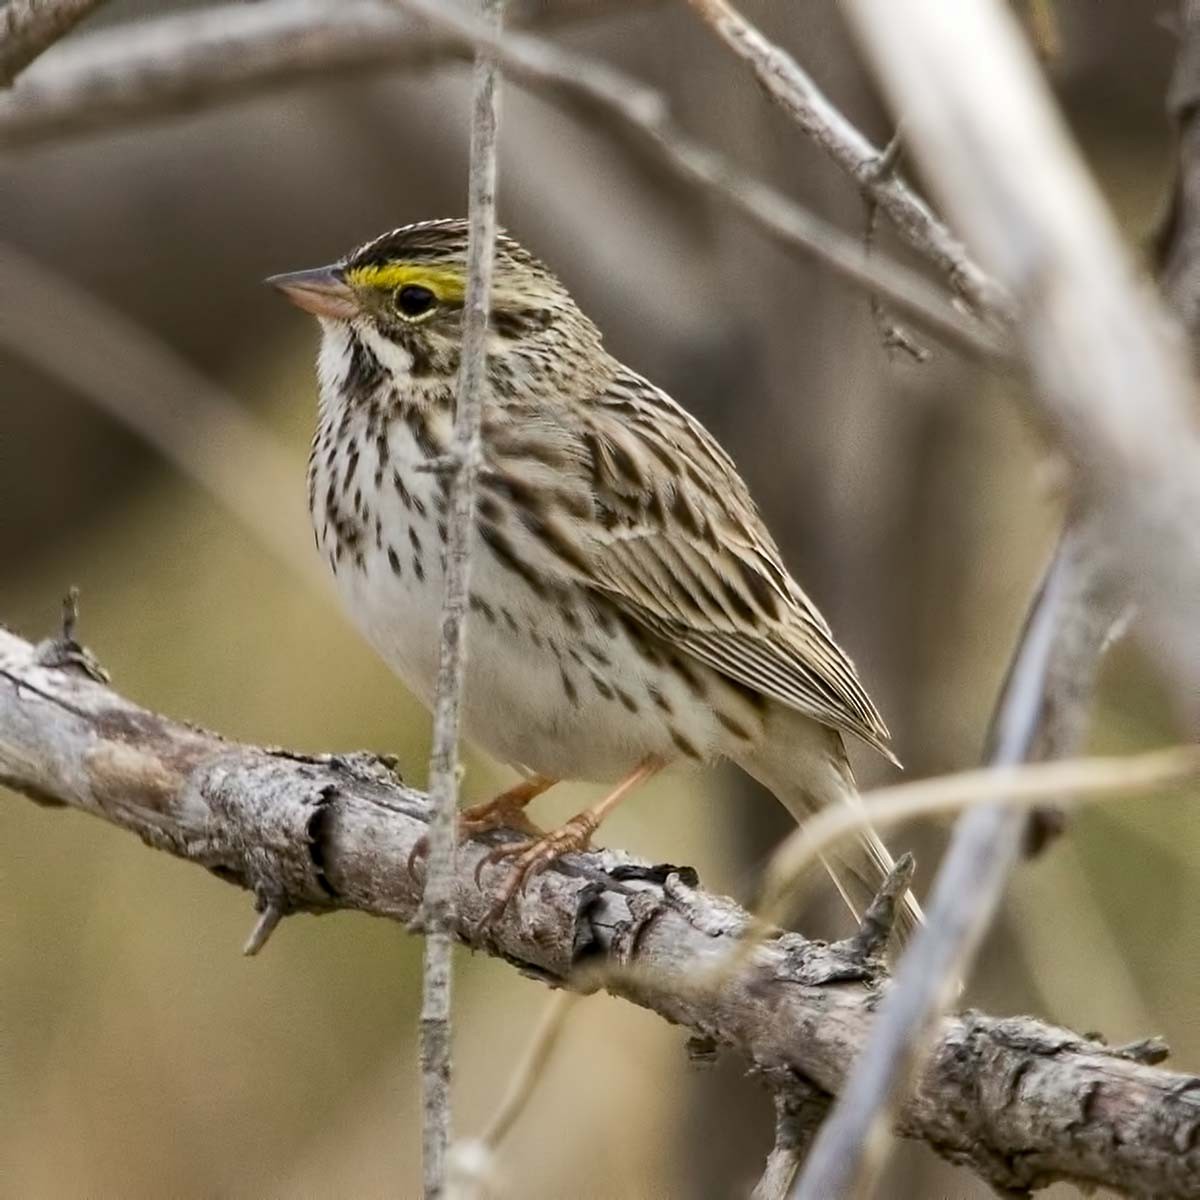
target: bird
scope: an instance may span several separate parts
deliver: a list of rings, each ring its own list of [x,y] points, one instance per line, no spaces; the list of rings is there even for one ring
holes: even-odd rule
[[[895,762],[886,725],[823,616],[791,575],[734,462],[705,427],[669,395],[608,352],[598,331],[551,269],[502,230],[495,240],[476,506],[469,541],[472,564],[467,666],[461,718],[465,739],[518,771],[520,783],[459,815],[462,837],[506,827],[522,835],[493,849],[484,862],[510,860],[505,902],[560,856],[586,848],[604,817],[651,776],[674,764],[732,761],[772,792],[798,821],[829,804],[861,804],[845,743],[850,736]],[[450,483],[444,464],[451,449],[467,285],[468,222],[445,217],[402,226],[366,242],[332,265],[272,276],[267,282],[320,322],[317,422],[308,464],[307,490],[315,540],[352,622],[413,693],[432,710],[437,679]],[[825,862],[846,904],[857,917],[895,863],[869,826],[855,848]],[[525,811],[530,802],[563,779],[610,785],[602,798],[548,834]],[[900,917],[902,930],[920,921],[920,907],[909,892]]]

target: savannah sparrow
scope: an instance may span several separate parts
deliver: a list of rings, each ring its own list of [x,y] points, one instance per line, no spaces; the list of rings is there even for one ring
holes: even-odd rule
[[[828,803],[859,803],[842,738],[851,733],[889,757],[887,729],[825,621],[789,574],[731,459],[704,428],[669,396],[605,351],[598,331],[555,276],[516,241],[501,234],[496,245],[482,439],[484,456],[473,541],[472,625],[462,725],[468,739],[523,773],[524,781],[497,799],[463,813],[465,833],[510,824],[530,835],[494,853],[518,858],[509,893],[559,854],[585,845],[602,818],[634,785],[672,761],[731,759],[772,791],[797,818]],[[317,542],[352,618],[381,655],[425,703],[432,707],[437,671],[448,484],[445,473],[428,468],[450,448],[465,291],[467,223],[449,218],[410,225],[382,235],[331,267],[276,276],[268,281],[321,322],[319,418],[308,468],[308,497]],[[531,799],[561,779],[617,782],[613,792],[555,832],[542,837],[522,811]],[[858,853],[829,866],[846,902],[859,909],[893,861],[871,833]]]

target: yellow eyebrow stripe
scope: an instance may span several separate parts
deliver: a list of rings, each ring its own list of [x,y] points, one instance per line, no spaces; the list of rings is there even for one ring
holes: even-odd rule
[[[419,264],[395,263],[358,267],[345,272],[346,281],[356,287],[366,287],[391,290],[411,283],[428,288],[442,301],[458,302],[463,300],[465,293],[465,281],[461,275],[451,270],[443,270]]]

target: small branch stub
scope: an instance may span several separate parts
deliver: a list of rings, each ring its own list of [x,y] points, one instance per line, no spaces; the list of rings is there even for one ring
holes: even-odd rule
[[[858,932],[849,942],[848,948],[861,959],[874,959],[883,955],[893,934],[900,909],[900,900],[908,889],[915,873],[915,859],[911,852],[906,852],[897,861],[862,918]]]
[[[257,955],[267,942],[286,914],[283,905],[276,901],[268,901],[262,911],[252,931],[243,948],[243,955],[250,957]]]

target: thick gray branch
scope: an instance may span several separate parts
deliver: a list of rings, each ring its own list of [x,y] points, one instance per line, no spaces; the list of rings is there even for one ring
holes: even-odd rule
[[[0,782],[44,803],[74,806],[136,833],[142,839],[253,891],[262,907],[318,913],[350,908],[408,923],[420,907],[421,881],[407,873],[408,856],[427,828],[428,798],[402,785],[383,762],[371,756],[306,756],[233,743],[142,709],[86,675],[60,643],[36,647],[0,630]],[[778,1088],[793,1079],[827,1094],[838,1092],[867,1037],[885,980],[878,966],[850,950],[783,933],[756,949],[746,966],[713,990],[702,982],[746,927],[748,915],[729,901],[692,888],[674,868],[652,868],[613,851],[577,855],[539,877],[484,937],[475,928],[498,897],[505,872],[484,872],[480,889],[471,876],[489,844],[470,840],[460,847],[456,879],[456,936],[549,982],[581,988],[600,980],[609,991],[734,1049]],[[1200,1195],[1200,1078],[1158,1070],[1068,1032],[1027,1019],[998,1019],[970,1013],[941,1020],[930,1059],[897,1117],[898,1129],[973,1169],[997,1188],[1024,1189],[1067,1178],[1170,1198]]]

